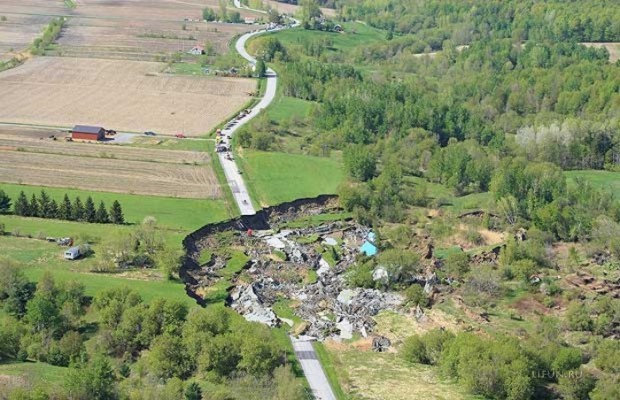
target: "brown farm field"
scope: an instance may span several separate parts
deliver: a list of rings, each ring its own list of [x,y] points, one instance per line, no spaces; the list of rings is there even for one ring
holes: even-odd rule
[[[65,187],[88,190],[185,198],[217,199],[221,197],[222,192],[210,164],[210,159],[207,153],[202,152],[147,149],[114,145],[79,143],[38,139],[44,131],[30,131],[17,128],[8,128],[0,127],[0,182],[57,187]]]
[[[0,16],[5,16],[8,21],[0,21],[0,59],[9,58],[16,52],[24,50],[40,33],[53,16],[64,16],[68,17],[60,38],[48,54],[76,57],[90,57],[148,61],[180,51],[186,51],[196,45],[204,45],[208,43],[219,53],[228,51],[228,44],[234,36],[254,29],[245,24],[209,23],[202,22],[202,9],[208,7],[219,9],[219,0],[119,0],[109,1],[87,0],[77,0],[77,7],[73,9],[67,8],[62,0],[0,0]],[[246,10],[240,10],[242,17],[248,15],[261,16]]]
[[[160,73],[163,64],[150,62],[68,58],[61,57],[42,57],[29,60],[22,66],[0,73],[0,121],[36,125],[48,125],[69,128],[76,124],[100,125],[109,129],[138,132],[149,130],[170,134],[183,131],[187,136],[196,136],[206,133],[245,104],[249,99],[247,93],[256,89],[256,82],[252,79],[181,76],[174,76]]]
[[[0,127],[0,155],[5,151],[17,151],[27,153],[40,153],[98,158],[135,161],[143,161],[163,163],[178,164],[209,165],[211,159],[206,151],[187,151],[177,150],[171,151],[162,149],[121,146],[115,144],[95,143],[65,142],[62,137],[69,136],[64,132],[45,130],[31,130],[22,128]],[[50,139],[51,134],[59,140]]]
[[[8,20],[4,21],[0,21],[0,62],[5,61],[20,53],[29,46],[40,33],[45,26],[53,19],[50,16],[34,15],[5,14],[0,6],[0,16],[3,16]]]

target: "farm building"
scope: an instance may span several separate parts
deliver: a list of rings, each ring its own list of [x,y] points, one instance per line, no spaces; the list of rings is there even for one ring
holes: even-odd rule
[[[187,52],[188,54],[197,55],[201,55],[205,54],[204,47],[198,45],[196,46],[195,46]]]
[[[72,130],[72,139],[93,140],[97,141],[102,140],[105,138],[105,130],[103,127],[93,126],[80,125],[76,125]]]

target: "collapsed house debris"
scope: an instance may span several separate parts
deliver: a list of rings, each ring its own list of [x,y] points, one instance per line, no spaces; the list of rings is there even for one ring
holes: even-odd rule
[[[251,226],[231,221],[226,227],[209,230],[203,235],[193,235],[191,243],[186,243],[186,248],[191,250],[182,274],[190,293],[198,300],[205,291],[220,280],[219,271],[226,266],[227,259],[219,254],[212,254],[206,262],[199,262],[202,249],[213,249],[218,240],[214,237],[222,232],[232,232],[229,245],[243,249],[250,260],[241,274],[232,279],[232,286],[228,292],[227,304],[250,321],[255,321],[277,327],[283,322],[292,325],[293,321],[278,317],[273,307],[283,302],[302,323],[295,324],[295,333],[308,335],[320,339],[331,337],[350,340],[356,333],[366,338],[372,331],[375,323],[372,317],[383,310],[398,310],[404,300],[401,295],[373,289],[348,289],[343,275],[361,254],[360,247],[370,239],[374,240],[374,234],[367,228],[352,221],[339,220],[301,228],[289,227],[289,222],[324,212],[325,204],[313,207],[310,203],[301,208],[283,207],[278,212],[270,213],[266,223]]]

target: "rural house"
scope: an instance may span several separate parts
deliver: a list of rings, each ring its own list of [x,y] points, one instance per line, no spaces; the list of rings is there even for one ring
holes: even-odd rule
[[[188,54],[197,55],[201,55],[205,54],[204,47],[202,46],[196,45],[198,46],[195,46],[187,52]]]
[[[96,141],[105,139],[105,130],[103,127],[95,126],[79,125],[75,125],[71,132],[73,139],[92,140]]]

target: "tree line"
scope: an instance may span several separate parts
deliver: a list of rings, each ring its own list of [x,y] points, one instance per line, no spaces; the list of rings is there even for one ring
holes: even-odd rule
[[[620,40],[620,12],[614,0],[592,0],[576,2],[567,2],[559,0],[527,1],[516,0],[504,1],[500,0],[486,1],[482,0],[450,1],[436,0],[421,2],[414,2],[399,0],[376,1],[372,0],[344,0],[338,2],[339,13],[341,17],[350,20],[364,20],[373,26],[400,34],[418,33],[424,31],[457,39],[463,44],[486,35],[498,38],[512,37],[527,40],[551,39],[558,41],[586,41],[603,42]]]
[[[7,398],[24,399],[60,398],[110,400],[124,398],[147,399],[201,399],[203,394],[209,398],[232,398],[294,400],[307,398],[304,389],[286,363],[285,349],[268,328],[257,323],[250,323],[225,307],[189,308],[184,302],[161,299],[146,303],[138,293],[126,287],[105,289],[92,298],[86,295],[82,284],[74,282],[58,283],[48,272],[36,285],[26,278],[19,264],[5,258],[0,258],[0,303],[5,313],[0,319],[0,362],[37,361],[68,368],[61,390],[35,386],[28,391],[17,389]],[[85,346],[85,340],[94,336],[93,346]],[[197,384],[207,381],[209,385]]]
[[[6,213],[10,212],[12,208],[14,214],[18,216],[34,217],[104,224],[110,223],[115,224],[125,224],[122,206],[116,199],[108,210],[103,200],[100,202],[97,208],[92,197],[88,196],[84,203],[78,195],[71,201],[68,195],[65,193],[63,200],[59,203],[54,199],[49,196],[45,190],[41,191],[38,198],[34,192],[29,199],[23,190],[20,193],[11,208],[12,200],[4,191],[0,189],[0,213]]]

